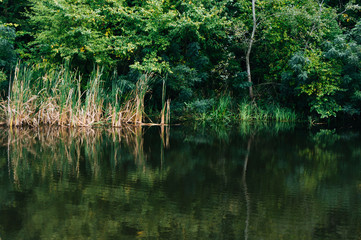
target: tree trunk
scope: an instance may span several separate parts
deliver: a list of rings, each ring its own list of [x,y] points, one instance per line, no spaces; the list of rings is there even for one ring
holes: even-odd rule
[[[254,40],[255,33],[257,25],[256,18],[255,8],[255,4],[256,0],[252,0],[252,7],[253,23],[253,27],[250,40],[249,42],[248,49],[246,55],[246,62],[247,72],[248,82],[251,84],[252,84],[251,70],[250,61],[250,56],[252,47]],[[249,94],[251,99],[254,100],[253,87],[254,86],[250,85],[249,88]]]

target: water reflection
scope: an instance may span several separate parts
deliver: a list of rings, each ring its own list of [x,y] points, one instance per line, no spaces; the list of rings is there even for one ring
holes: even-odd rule
[[[168,239],[358,239],[361,235],[359,231],[361,212],[360,204],[361,182],[361,149],[359,132],[355,131],[300,129],[293,125],[242,125],[236,128],[207,126],[163,128],[95,129],[44,128],[36,130],[19,129],[5,130],[0,133],[0,238],[5,239],[131,239],[137,238]]]
[[[248,191],[246,180],[247,167],[249,158],[250,151],[252,143],[254,137],[252,134],[249,138],[247,146],[247,151],[245,157],[243,169],[242,180],[245,198],[246,204],[246,218],[244,234],[244,239],[247,240],[248,238],[249,225],[250,211],[250,197]]]

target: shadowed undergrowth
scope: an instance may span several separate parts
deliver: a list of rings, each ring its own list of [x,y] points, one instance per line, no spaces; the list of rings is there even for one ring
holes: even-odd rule
[[[210,122],[224,124],[229,124],[237,122],[298,122],[300,116],[292,109],[281,107],[280,105],[273,103],[268,104],[266,103],[254,103],[247,100],[243,100],[238,103],[232,100],[232,98],[228,95],[224,95],[217,99],[208,99],[194,102],[190,104],[187,104],[188,110],[193,114],[191,118],[205,122]]]

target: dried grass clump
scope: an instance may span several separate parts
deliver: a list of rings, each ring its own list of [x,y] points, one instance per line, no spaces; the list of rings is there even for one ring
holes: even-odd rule
[[[117,88],[115,96],[108,106],[108,113],[109,113],[107,118],[113,127],[119,127],[125,124],[134,124],[141,125],[144,123],[145,111],[144,101],[145,95],[149,92],[150,86],[152,80],[153,74],[146,73],[139,78],[137,82],[134,90],[127,94],[123,102],[119,101],[121,91]]]
[[[102,86],[103,80],[103,75],[102,71],[99,67],[91,74],[85,91],[81,91],[81,84],[82,80],[80,74],[70,71],[68,67],[61,66],[57,69],[52,69],[45,71],[40,71],[34,67],[23,66],[19,64],[15,69],[9,89],[9,97],[4,101],[0,102],[0,124],[3,123],[9,126],[36,126],[45,125],[68,126],[76,126],[89,127],[97,125],[110,125],[114,127],[119,127],[125,124],[143,125],[146,116],[144,102],[145,95],[149,92],[151,82],[153,78],[153,74],[144,74],[140,76],[133,90],[123,95],[123,91],[117,88],[113,87],[110,97],[106,94]],[[164,116],[165,108],[165,104],[162,112]],[[162,117],[162,124],[164,124],[164,117]],[[167,106],[169,114],[169,102]]]

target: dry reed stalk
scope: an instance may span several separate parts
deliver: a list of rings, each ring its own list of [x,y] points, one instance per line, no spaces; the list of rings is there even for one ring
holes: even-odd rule
[[[81,91],[81,77],[63,67],[58,70],[51,70],[38,79],[31,78],[33,69],[28,69],[25,67],[17,66],[14,75],[14,79],[9,90],[9,96],[7,100],[0,102],[0,124],[2,117],[8,126],[22,126],[26,125],[36,127],[41,125],[76,126],[90,127],[96,125],[103,124],[108,122],[114,127],[119,127],[125,124],[143,125],[146,115],[144,109],[145,96],[149,90],[149,84],[153,76],[152,72],[144,74],[138,79],[135,89],[130,94],[124,103],[118,103],[118,96],[115,97],[115,101],[109,103],[107,108],[104,107],[104,100],[105,96],[102,93],[101,83],[102,71],[98,68],[93,74],[88,84],[88,89],[84,92]],[[162,110],[163,115],[162,120],[162,124],[169,122],[169,102],[167,101]],[[85,93],[85,100],[81,101]]]
[[[2,100],[0,100],[0,126],[2,125],[6,125],[6,116],[7,102]]]
[[[170,99],[168,99],[166,104],[167,108],[166,121],[165,123],[168,125],[170,124]]]
[[[170,99],[168,99],[164,105],[163,103],[163,107],[161,113],[161,120],[160,125],[169,125],[170,123]]]
[[[107,120],[110,121],[112,126],[115,127],[119,127],[124,125],[125,124],[132,124],[141,125],[142,123],[143,116],[144,112],[144,104],[140,103],[142,102],[141,97],[137,96],[134,98],[130,97],[132,98],[129,99],[119,107],[120,109],[118,110],[114,107],[109,104],[108,109],[108,115]],[[137,93],[133,92],[129,95],[133,96]]]
[[[161,111],[161,119],[160,124],[163,125],[164,125],[165,121],[164,123],[165,118],[164,114],[165,116],[166,106],[167,105],[163,105],[163,107]]]

